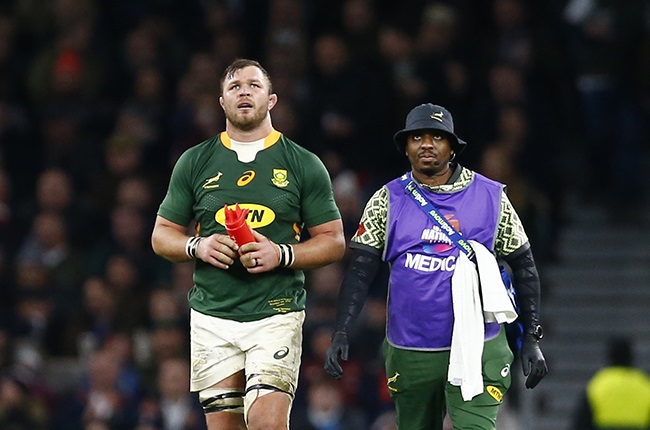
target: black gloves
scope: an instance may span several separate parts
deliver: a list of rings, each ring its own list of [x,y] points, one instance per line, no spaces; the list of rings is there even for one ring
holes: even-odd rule
[[[548,372],[546,362],[539,345],[539,340],[543,335],[539,324],[540,292],[540,281],[538,272],[530,249],[527,249],[515,257],[505,259],[512,269],[513,281],[519,306],[520,320],[523,324],[525,332],[522,347],[520,352],[524,374],[527,378],[525,384],[526,388],[534,388]]]
[[[329,375],[337,379],[341,378],[343,371],[339,361],[339,357],[344,360],[348,360],[349,342],[347,334],[362,308],[370,285],[379,270],[381,257],[366,250],[352,248],[351,262],[342,282],[338,300],[335,331],[332,336],[332,341],[326,353],[324,368]]]
[[[531,389],[535,387],[548,372],[546,362],[539,345],[538,339],[527,333],[524,338],[521,350],[521,357],[524,376],[527,376],[525,383],[526,388]]]
[[[324,368],[328,374],[336,379],[341,379],[343,372],[343,370],[339,362],[339,355],[342,360],[347,361],[348,357],[349,343],[347,334],[343,332],[338,331],[333,334],[331,343],[327,350],[325,360]]]

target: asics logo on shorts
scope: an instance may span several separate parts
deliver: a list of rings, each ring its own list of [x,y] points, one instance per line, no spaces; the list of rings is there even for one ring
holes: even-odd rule
[[[288,355],[289,351],[289,349],[288,347],[284,347],[274,353],[273,358],[279,360],[284,358]]]
[[[510,364],[506,364],[506,365],[500,372],[502,377],[506,377],[509,373],[510,369]]]

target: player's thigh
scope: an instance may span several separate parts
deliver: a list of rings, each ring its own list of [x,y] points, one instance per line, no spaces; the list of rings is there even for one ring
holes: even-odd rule
[[[246,372],[245,419],[250,429],[267,428],[282,428],[288,425],[289,414],[297,386],[302,350],[302,329],[305,316],[304,312],[293,312],[267,318],[256,323],[254,329],[246,339],[242,348],[247,349],[246,366]]]
[[[291,313],[275,315],[256,322],[251,328],[247,337],[242,340],[241,348],[246,351],[246,361],[245,366],[247,382],[246,387],[247,391],[257,388],[268,386],[287,393],[293,398],[296,389],[301,361],[303,336],[302,331],[305,316],[305,312],[291,312]]]
[[[235,344],[238,328],[240,323],[210,316],[191,310],[190,317],[190,347],[191,361],[190,390],[199,392],[211,387],[231,376],[243,371],[246,361],[245,353]],[[232,387],[243,391],[246,382],[242,377],[237,380],[238,385]]]

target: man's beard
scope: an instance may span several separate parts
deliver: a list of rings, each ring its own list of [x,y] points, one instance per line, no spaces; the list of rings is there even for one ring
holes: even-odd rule
[[[264,120],[266,116],[267,112],[255,111],[254,116],[247,116],[243,118],[237,115],[237,111],[232,115],[227,115],[227,118],[230,123],[237,128],[243,131],[248,131],[253,130],[259,126]]]

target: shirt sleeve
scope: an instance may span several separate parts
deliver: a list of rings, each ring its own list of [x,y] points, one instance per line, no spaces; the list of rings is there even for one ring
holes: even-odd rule
[[[500,209],[500,216],[497,231],[495,245],[495,250],[498,255],[504,257],[509,256],[513,257],[526,250],[530,247],[529,240],[522,223],[512,204],[506,194],[505,190],[501,192]]]
[[[388,190],[385,186],[376,191],[368,201],[365,207],[357,230],[355,234],[351,239],[350,248],[362,248],[382,252],[385,246],[386,236],[388,205]]]
[[[195,198],[191,184],[191,159],[186,151],[177,161],[172,172],[167,192],[158,210],[158,215],[170,221],[180,225],[187,226],[194,217],[193,208],[195,202]]]
[[[304,157],[303,171],[304,175],[304,182],[302,186],[302,192],[301,205],[302,217],[307,227],[313,227],[334,220],[341,219],[341,215],[335,202],[332,183],[328,171],[322,162],[316,155],[309,153],[307,157]]]

